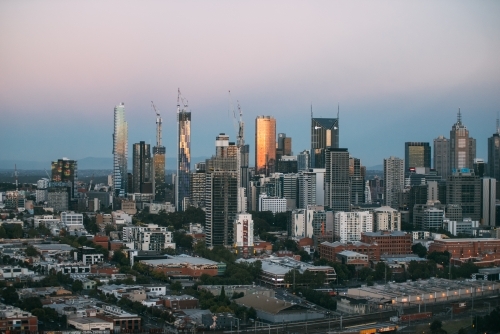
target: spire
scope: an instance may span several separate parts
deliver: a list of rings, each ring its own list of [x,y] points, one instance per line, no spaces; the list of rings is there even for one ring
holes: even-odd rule
[[[498,111],[497,113],[496,126],[497,134],[500,134],[500,121]]]
[[[338,104],[338,108],[337,117],[337,121],[339,118],[339,102]]]
[[[461,124],[461,112],[459,107],[457,117],[457,124]]]
[[[310,108],[311,112],[311,120],[313,117],[312,105],[312,101],[311,104]]]

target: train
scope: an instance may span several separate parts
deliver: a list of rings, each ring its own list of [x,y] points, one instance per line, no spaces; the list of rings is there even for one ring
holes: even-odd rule
[[[392,322],[404,322],[428,319],[432,317],[432,312],[421,312],[423,313],[404,314],[399,317],[391,317],[390,320]]]

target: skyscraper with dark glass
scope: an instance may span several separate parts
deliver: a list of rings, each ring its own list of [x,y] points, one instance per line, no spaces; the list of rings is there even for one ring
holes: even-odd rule
[[[443,136],[439,136],[438,138],[434,139],[434,168],[439,175],[444,179],[447,179],[448,175],[450,175],[451,170],[450,165],[450,144],[449,140]]]
[[[71,191],[70,198],[76,198],[78,194],[78,191],[75,183],[78,181],[78,174],[77,161],[66,158],[62,158],[52,162],[51,165],[51,181],[56,182],[71,182]]]
[[[152,165],[150,145],[145,143],[146,142],[142,141],[133,145],[133,189],[134,193],[153,193],[152,180]]]
[[[350,211],[351,197],[350,177],[349,168],[349,153],[347,148],[339,148],[329,147],[325,149],[325,163],[324,192],[325,190],[324,197],[325,197],[324,204],[334,211]]]
[[[313,118],[311,114],[311,161],[310,168],[325,168],[325,151],[327,147],[339,148],[339,119],[337,114],[337,118]]]
[[[191,151],[191,112],[186,111],[187,103],[183,102],[182,109],[180,104],[178,104],[177,120],[178,124],[178,143],[177,166],[176,189],[176,207],[177,211],[182,211],[185,209],[184,200],[189,198],[190,190],[190,173]]]
[[[122,103],[114,108],[114,122],[113,145],[113,192],[115,197],[125,197],[127,193],[127,166],[128,144],[128,126],[125,117],[125,112],[124,103]]]
[[[497,132],[492,135],[488,140],[488,159],[487,163],[488,171],[488,176],[495,178],[500,183],[500,128],[497,124]]]
[[[405,142],[405,175],[408,175],[410,168],[424,167],[425,168],[431,168],[431,150],[430,146],[428,142]]]

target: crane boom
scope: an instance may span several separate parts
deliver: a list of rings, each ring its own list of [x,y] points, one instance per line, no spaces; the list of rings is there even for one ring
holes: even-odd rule
[[[151,101],[152,107],[157,116],[156,121],[157,128],[156,131],[156,146],[158,147],[162,146],[162,119],[158,110],[153,102],[154,101]]]

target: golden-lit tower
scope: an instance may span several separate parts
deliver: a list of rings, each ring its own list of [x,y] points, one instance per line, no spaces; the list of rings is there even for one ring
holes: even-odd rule
[[[269,175],[269,173],[273,173],[275,169],[276,159],[276,119],[270,116],[259,116],[256,118],[255,129],[255,170],[256,174],[264,174]]]

